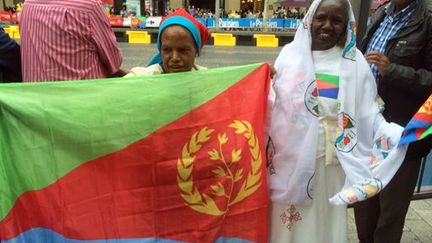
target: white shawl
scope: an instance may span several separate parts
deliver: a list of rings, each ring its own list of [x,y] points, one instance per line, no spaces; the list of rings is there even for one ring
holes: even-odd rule
[[[375,195],[386,186],[400,166],[404,158],[407,146],[397,147],[403,128],[395,124],[387,123],[379,112],[378,106],[375,101],[377,94],[375,81],[366,60],[356,47],[355,38],[355,21],[350,4],[350,18],[347,28],[347,39],[341,60],[339,76],[338,115],[338,137],[335,142],[336,153],[346,175],[345,186],[330,201],[334,205],[349,204],[366,199]],[[269,181],[272,201],[297,205],[308,205],[313,198],[309,190],[315,170],[316,154],[318,146],[318,137],[319,123],[317,115],[313,108],[319,103],[312,93],[316,87],[314,66],[312,60],[310,23],[321,0],[315,0],[312,4],[301,25],[297,31],[293,42],[284,47],[275,62],[276,74],[273,80],[274,84],[275,97],[269,133],[274,150],[274,157],[268,162],[272,165]]]

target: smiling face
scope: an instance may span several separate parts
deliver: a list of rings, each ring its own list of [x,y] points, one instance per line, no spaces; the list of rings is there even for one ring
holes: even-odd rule
[[[344,39],[347,27],[348,19],[348,6],[346,0],[323,0],[320,4],[316,11],[314,16],[312,20],[312,50],[325,50],[329,49],[333,47]]]
[[[162,32],[161,41],[161,50],[162,64],[163,68],[166,73],[170,73],[190,71],[192,70],[197,52],[195,42],[190,32],[181,26],[174,25],[168,27]]]

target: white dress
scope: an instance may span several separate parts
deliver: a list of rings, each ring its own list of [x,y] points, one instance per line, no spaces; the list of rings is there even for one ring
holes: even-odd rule
[[[329,198],[341,190],[344,184],[345,175],[337,159],[334,148],[334,142],[336,138],[337,99],[322,97],[318,97],[319,123],[319,144],[316,156],[316,167],[315,174],[310,186],[310,195],[313,199],[312,205],[306,206],[302,206],[288,205],[272,202],[271,211],[271,222],[269,242],[280,243],[342,243],[347,241],[347,225],[346,206],[334,206],[329,203]],[[324,51],[314,51],[313,56],[315,73],[329,74],[338,76],[342,49],[337,47]]]

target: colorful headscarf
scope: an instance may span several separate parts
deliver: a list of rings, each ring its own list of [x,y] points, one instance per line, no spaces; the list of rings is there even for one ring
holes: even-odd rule
[[[147,65],[148,66],[155,64],[162,64],[161,51],[161,37],[164,30],[168,27],[174,25],[178,25],[183,27],[188,30],[191,34],[195,42],[197,48],[198,54],[201,49],[206,43],[209,37],[209,32],[206,26],[200,22],[186,11],[186,10],[181,8],[164,17],[161,22],[158,33],[157,46],[158,52],[150,61]]]

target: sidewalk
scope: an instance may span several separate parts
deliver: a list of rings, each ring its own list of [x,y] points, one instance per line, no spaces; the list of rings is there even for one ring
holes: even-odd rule
[[[432,242],[432,199],[426,199],[420,200],[412,201],[406,218],[404,230],[401,243],[410,243],[414,242],[419,243],[428,243]],[[348,209],[348,243],[354,243],[358,242],[356,233],[356,229],[354,221],[354,216],[353,209]]]

